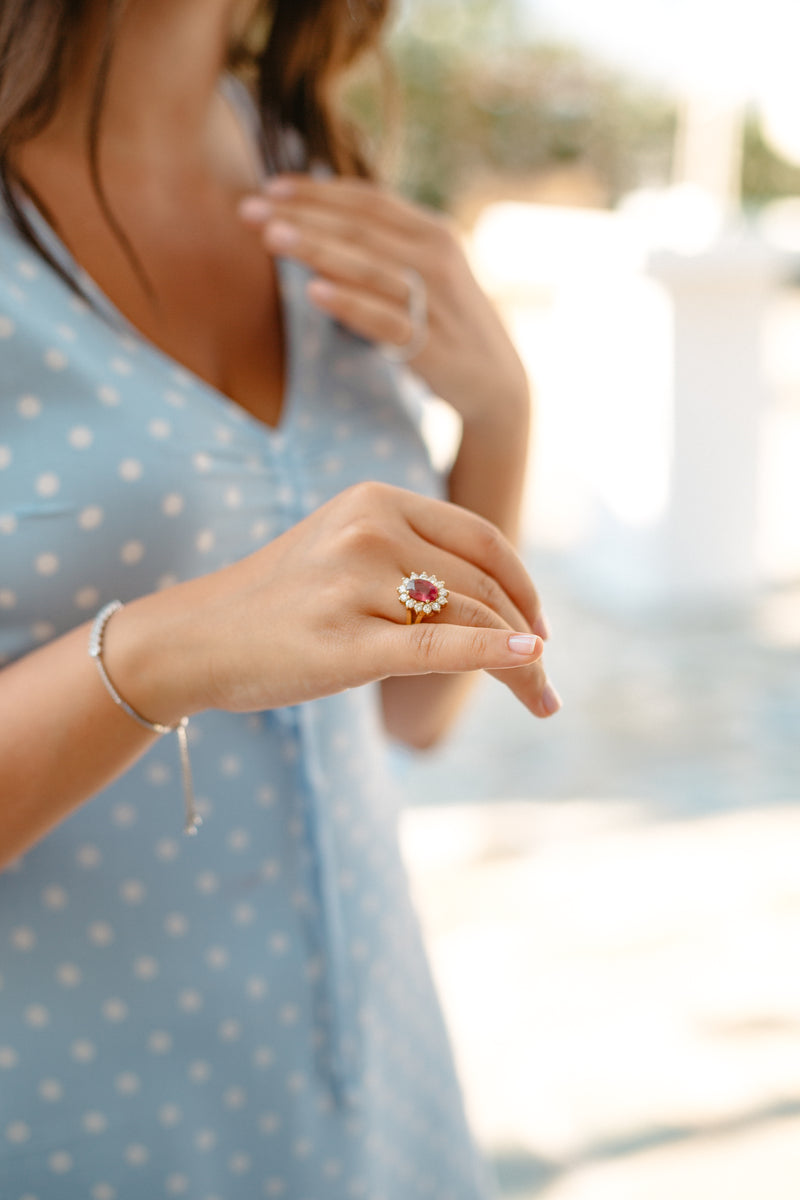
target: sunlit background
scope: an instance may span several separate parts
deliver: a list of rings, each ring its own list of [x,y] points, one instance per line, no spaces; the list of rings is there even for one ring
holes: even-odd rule
[[[456,737],[426,762],[404,764],[414,795],[431,799],[405,814],[404,842],[476,1129],[508,1198],[531,1200],[798,1200],[800,1189],[800,251],[800,10],[794,0],[616,0],[403,0],[392,45],[403,109],[404,142],[387,166],[406,193],[455,214],[477,273],[504,313],[536,388],[538,417],[525,512],[524,552],[542,591],[554,632],[547,663],[566,706],[552,723],[535,723],[498,684],[485,681]],[[428,427],[436,453],[446,454],[453,421],[434,406]],[[353,91],[353,104],[371,116],[368,79]]]

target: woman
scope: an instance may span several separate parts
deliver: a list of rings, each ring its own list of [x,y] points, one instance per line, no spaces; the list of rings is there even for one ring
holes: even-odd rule
[[[1,0],[0,145],[6,204],[0,232],[0,742],[0,1194],[4,1200],[126,1200],[183,1194],[197,1200],[476,1197],[485,1195],[398,857],[382,749],[384,732],[415,747],[434,743],[456,712],[468,671],[495,672],[538,717],[559,707],[539,663],[545,627],[533,585],[497,525],[512,533],[525,457],[527,398],[521,366],[445,226],[373,184],[330,99],[343,68],[379,35],[384,7],[356,0],[280,0],[270,5],[221,0]],[[464,417],[464,441],[446,485],[430,468],[402,374],[380,342],[394,347]],[[271,33],[258,59],[258,112],[227,72],[232,50],[267,26]],[[200,837],[181,840],[175,805],[183,778],[191,827],[196,807],[206,820]],[[274,175],[274,165],[299,167],[299,151],[325,175]],[[180,759],[168,731],[188,732],[190,748]],[[416,615],[415,587],[436,600]]]

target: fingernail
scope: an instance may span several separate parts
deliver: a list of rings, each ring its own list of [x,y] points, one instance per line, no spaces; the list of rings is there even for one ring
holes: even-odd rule
[[[240,218],[246,221],[258,222],[262,222],[268,219],[272,214],[273,208],[265,198],[258,196],[248,196],[241,201],[238,207],[238,211]]]
[[[538,648],[541,639],[534,635],[520,634],[515,634],[508,637],[508,647],[513,652],[524,656],[528,656],[534,653]]]
[[[265,190],[271,194],[277,196],[284,197],[293,195],[295,191],[295,186],[291,180],[281,177],[277,177],[268,181],[265,185]]]
[[[270,244],[278,248],[289,248],[295,245],[299,239],[299,234],[296,228],[284,222],[278,221],[268,229],[268,236]]]
[[[308,286],[308,292],[311,298],[324,304],[333,302],[337,296],[337,291],[334,285],[328,281],[323,279],[313,279]]]
[[[543,640],[548,640],[551,635],[551,627],[544,613],[542,611],[533,624],[532,629],[541,636]]]
[[[541,703],[548,715],[552,715],[559,711],[563,705],[563,701],[551,683],[547,682],[541,693]]]

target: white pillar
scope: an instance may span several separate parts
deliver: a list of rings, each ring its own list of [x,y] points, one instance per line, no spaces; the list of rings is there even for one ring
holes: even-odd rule
[[[690,256],[662,253],[651,258],[650,272],[667,289],[673,304],[673,445],[668,507],[661,533],[661,589],[663,596],[684,602],[706,601],[735,604],[752,595],[759,583],[757,544],[759,434],[766,392],[762,361],[762,325],[767,302],[778,281],[779,268],[774,255],[757,242],[743,238],[722,242],[704,254]]]

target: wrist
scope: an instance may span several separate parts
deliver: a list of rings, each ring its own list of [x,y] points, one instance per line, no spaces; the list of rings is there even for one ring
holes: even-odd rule
[[[174,595],[189,585],[179,585],[175,588],[138,599],[127,604],[109,620],[105,631],[103,659],[108,675],[121,697],[147,722],[171,726],[206,707],[201,698],[200,680],[194,678],[194,665],[201,660],[194,623],[186,616],[192,611],[187,599]]]

